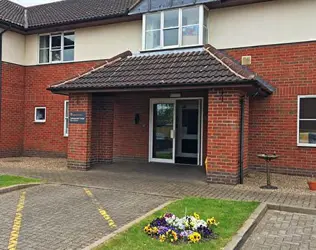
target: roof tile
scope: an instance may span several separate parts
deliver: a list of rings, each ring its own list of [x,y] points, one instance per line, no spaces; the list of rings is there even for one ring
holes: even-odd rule
[[[185,50],[179,52],[148,54],[129,56],[112,62],[108,62],[96,70],[93,70],[81,76],[67,81],[63,83],[51,86],[49,89],[53,91],[98,89],[112,89],[141,87],[193,85],[206,84],[213,85],[227,83],[238,84],[248,82],[257,82],[261,85],[269,92],[273,92],[273,87],[256,77],[256,75],[229,58],[226,55],[207,44],[205,48],[192,51]]]
[[[128,9],[133,5],[136,0],[66,0],[63,1],[29,7],[28,10],[28,19],[29,27],[35,27],[49,25],[59,24],[99,19],[127,14]]]
[[[20,26],[24,26],[24,7],[18,4],[12,2],[8,0],[0,0],[0,21],[4,21],[7,22]]]

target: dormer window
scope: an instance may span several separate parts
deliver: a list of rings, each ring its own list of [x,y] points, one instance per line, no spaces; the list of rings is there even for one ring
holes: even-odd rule
[[[166,48],[171,48],[201,45],[208,42],[208,11],[202,6],[195,6],[193,7],[181,8],[146,14],[143,17],[143,50],[152,50]]]

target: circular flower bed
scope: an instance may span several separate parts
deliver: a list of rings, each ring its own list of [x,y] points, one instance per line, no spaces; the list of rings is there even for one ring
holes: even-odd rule
[[[206,221],[201,219],[199,215],[195,212],[193,216],[187,216],[180,218],[176,217],[176,215],[169,213],[167,213],[162,216],[152,221],[151,223],[144,227],[144,232],[151,237],[161,241],[159,242],[182,243],[184,242],[189,243],[196,243],[202,241],[210,240],[216,238],[216,236],[213,229],[219,224],[214,217],[207,219]]]

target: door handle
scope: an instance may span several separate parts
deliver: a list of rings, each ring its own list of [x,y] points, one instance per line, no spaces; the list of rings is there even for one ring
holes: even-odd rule
[[[170,130],[170,138],[173,139],[174,139],[174,130]]]

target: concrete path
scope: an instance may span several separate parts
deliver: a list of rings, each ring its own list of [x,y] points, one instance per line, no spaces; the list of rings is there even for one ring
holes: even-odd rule
[[[106,165],[102,168],[98,168],[85,172],[66,170],[61,170],[43,169],[39,168],[35,169],[1,165],[0,169],[0,173],[38,177],[54,183],[66,183],[72,185],[79,185],[93,187],[100,187],[105,189],[120,190],[138,193],[164,195],[176,198],[186,196],[198,196],[202,197],[227,199],[256,201],[282,204],[303,207],[316,208],[316,193],[311,193],[272,191],[268,191],[252,189],[242,189],[232,186],[208,184],[198,170],[195,172],[190,169],[186,171],[185,169],[174,169],[169,165],[170,170],[161,164],[161,170],[157,172],[158,165],[155,164],[155,171],[148,171],[148,164],[137,164],[133,163],[127,164],[121,164]],[[194,176],[190,179],[190,173]]]
[[[94,189],[92,188],[86,189],[77,187],[54,185],[44,185],[0,195],[0,249],[8,249],[10,245],[22,250],[81,249],[89,245],[126,224],[132,221],[169,200],[170,199],[164,197],[141,194],[135,194],[124,191],[115,191]],[[24,205],[20,204],[22,194],[25,196]],[[22,208],[20,212],[17,212],[18,208]]]

